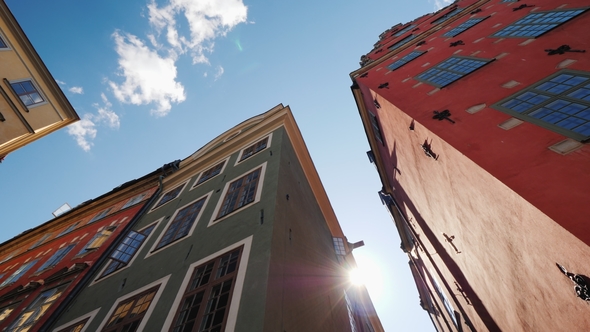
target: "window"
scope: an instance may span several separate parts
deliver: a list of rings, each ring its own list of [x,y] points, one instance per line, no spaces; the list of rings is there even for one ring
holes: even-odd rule
[[[72,325],[65,328],[59,330],[58,332],[81,332],[85,325],[89,319],[90,318],[87,318],[82,321],[76,323]]]
[[[204,197],[178,210],[168,226],[168,228],[160,240],[156,248],[156,250],[161,248],[177,240],[186,236],[190,231],[193,225],[198,218],[207,197]]]
[[[404,34],[409,31],[415,27],[417,26],[415,25],[410,25],[398,31],[393,34],[394,37],[398,37]]]
[[[109,213],[112,208],[108,208],[100,212],[91,219],[88,223],[89,224],[101,219],[105,217]]]
[[[346,252],[343,239],[339,237],[333,237],[333,241],[334,247],[335,250],[337,255],[346,256]]]
[[[124,209],[134,205],[137,204],[143,200],[143,198],[147,195],[146,193],[142,193],[128,200],[125,204],[121,209]]]
[[[21,302],[16,302],[0,308],[0,325],[7,317],[11,316],[10,315],[14,310],[20,303]]]
[[[51,235],[51,233],[47,233],[31,246],[28,250],[31,250],[39,246],[48,239]]]
[[[476,58],[454,56],[438,64],[434,67],[419,75],[417,79],[440,88],[444,87],[483,66],[493,60],[491,60]]]
[[[34,325],[60,296],[69,284],[64,284],[59,286],[42,292],[18,317],[11,325],[6,328],[5,332],[20,332],[31,331]]]
[[[57,235],[57,237],[59,237],[63,235],[67,234],[74,230],[79,223],[80,222],[76,222],[63,230],[62,232]]]
[[[10,84],[13,90],[18,96],[21,100],[25,106],[29,106],[41,103],[45,101],[31,80],[26,80],[22,81],[16,82],[11,82]]]
[[[159,286],[157,286],[119,303],[108,320],[106,326],[101,330],[104,332],[121,332],[136,331],[155,296]]]
[[[238,161],[242,161],[265,149],[268,145],[269,137],[265,137],[265,138],[244,149]]]
[[[372,128],[376,139],[383,144],[384,142],[381,133],[380,127],[378,121],[376,117],[373,113],[369,112],[368,112]]]
[[[488,17],[478,18],[472,18],[462,23],[458,26],[454,28],[443,34],[443,36],[448,37],[454,37],[465,31],[489,17],[488,15]]]
[[[242,248],[241,247],[231,252],[223,255],[208,262],[196,267],[193,273],[174,319],[171,331],[177,332],[194,331],[224,331],[232,296],[232,292],[236,279]]]
[[[587,10],[587,8],[575,9],[551,11],[531,13],[519,20],[492,35],[494,37],[517,37],[530,38],[537,37],[547,32],[565,22],[579,15]]]
[[[8,285],[14,283],[32,267],[40,260],[38,259],[31,261],[22,265],[10,276],[6,279],[0,285],[0,287]]]
[[[590,74],[565,70],[553,75],[514,95],[497,103],[493,107],[523,120],[531,122],[577,140],[581,141],[590,138]]]
[[[517,2],[520,0],[502,0],[501,2],[506,3],[513,2]]]
[[[401,67],[407,63],[426,53],[425,51],[412,51],[412,52],[406,55],[400,59],[394,62],[388,66],[388,69],[392,71],[397,69]]]
[[[71,244],[67,246],[60,249],[51,256],[36,272],[39,272],[53,267],[59,263],[67,253],[73,249],[76,245],[77,244]]]
[[[95,235],[87,244],[76,256],[79,256],[85,254],[90,251],[93,250],[97,249],[106,241],[116,228],[117,227],[111,226],[110,226],[98,232]]]
[[[5,262],[11,259],[14,255],[14,253],[12,253],[6,256],[1,260],[0,259],[0,264]]]
[[[4,40],[3,37],[0,36],[0,49],[8,49],[8,46]]]
[[[446,310],[453,322],[456,327],[458,326],[458,323],[455,315],[455,311],[450,302],[447,298],[443,291],[441,289],[435,277],[431,276],[432,281],[436,291],[439,297],[443,303]]]
[[[415,38],[416,38],[416,35],[410,35],[388,47],[389,50],[394,50],[404,45],[409,42]]]
[[[219,212],[217,218],[220,218],[254,201],[256,195],[257,187],[262,171],[262,166],[238,179],[230,183]]]
[[[158,202],[152,209],[152,210],[157,208],[171,201],[177,197],[178,197],[184,188],[186,184],[186,182],[182,184],[181,184],[174,188],[164,194],[163,195]]]
[[[463,10],[459,8],[454,8],[456,9],[453,9],[446,14],[440,17],[431,23],[432,24],[438,24],[443,22],[455,16],[461,12]]]
[[[214,166],[203,172],[199,178],[194,185],[193,188],[202,183],[208,180],[221,173],[222,171],[226,161],[224,159],[224,161]]]
[[[155,224],[154,224],[138,232],[132,231],[129,232],[124,239],[110,256],[110,261],[101,275],[103,277],[127,266],[136,253],[155,227]]]

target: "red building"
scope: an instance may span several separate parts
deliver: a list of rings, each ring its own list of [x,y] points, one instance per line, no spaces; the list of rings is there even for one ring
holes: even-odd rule
[[[106,255],[106,251],[120,234],[124,233],[127,228],[158,190],[158,180],[164,168],[138,179],[131,181],[95,199],[88,201],[69,211],[0,245],[0,330],[13,332],[18,331],[36,331],[58,310],[62,310],[67,304],[67,300],[83,287],[85,275],[91,276],[97,266]]]
[[[526,330],[534,331],[583,330],[590,328],[590,298],[587,284],[590,273],[590,229],[585,225],[590,207],[585,201],[590,184],[590,148],[586,143],[590,138],[590,40],[586,34],[590,25],[589,1],[575,0],[567,2],[540,0],[533,2],[498,0],[464,0],[405,24],[399,24],[382,33],[373,50],[361,58],[361,68],[351,73],[352,89],[371,148],[369,155],[376,165],[383,184],[382,199],[392,213],[419,289],[422,305],[439,331]]]

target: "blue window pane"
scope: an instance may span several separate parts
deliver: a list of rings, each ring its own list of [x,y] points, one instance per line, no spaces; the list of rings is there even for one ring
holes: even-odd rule
[[[576,117],[582,118],[588,120],[590,120],[590,110],[585,110],[581,112],[577,114],[576,113]]]
[[[496,37],[536,37],[577,16],[585,11],[587,9],[571,9],[573,10],[551,11],[536,13],[531,13],[507,27],[493,34]]]
[[[568,117],[565,119],[557,123],[556,124],[561,127],[567,129],[572,129],[586,122],[584,120],[573,117]]]
[[[6,44],[2,38],[0,38],[0,48],[8,48]]]
[[[567,95],[570,97],[590,101],[590,84],[584,87],[577,90]]]
[[[566,116],[568,115],[561,113],[557,112],[553,112],[549,114],[542,118],[545,121],[553,124],[558,122],[568,117]]]
[[[448,37],[454,37],[458,35],[468,29],[472,27],[478,23],[484,20],[486,18],[472,18],[443,34],[443,36]]]
[[[552,113],[553,113],[550,109],[542,108],[540,109],[535,111],[529,114],[529,115],[534,117],[537,118],[542,118]]]
[[[388,68],[393,71],[394,70],[401,67],[402,66],[418,57],[427,52],[419,51],[414,51],[389,65]]]
[[[489,60],[458,57],[452,57],[419,75],[418,78],[438,87],[443,87],[474,71],[487,63]]]
[[[586,122],[586,123],[578,127],[573,129],[573,131],[583,135],[586,136],[590,136],[590,123]]]

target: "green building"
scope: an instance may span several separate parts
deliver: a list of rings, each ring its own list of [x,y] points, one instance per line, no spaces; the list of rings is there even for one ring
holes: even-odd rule
[[[289,107],[279,105],[264,113],[249,119],[222,134],[179,163],[177,171],[165,177],[143,213],[107,252],[93,276],[44,327],[43,331],[310,331],[379,331],[383,330],[364,286],[352,286],[348,280],[348,273],[355,265],[351,252],[353,245],[347,242],[337,220]]]

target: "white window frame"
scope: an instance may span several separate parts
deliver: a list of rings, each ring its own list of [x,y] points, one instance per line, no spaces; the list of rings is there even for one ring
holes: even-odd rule
[[[111,259],[109,258],[95,278],[92,282],[88,287],[92,286],[101,281],[105,280],[114,275],[126,269],[132,265],[134,261],[139,255],[140,253],[147,244],[147,242],[151,239],[152,235],[156,232],[160,222],[165,218],[163,217],[155,221],[136,231],[136,232],[140,232],[154,225],[154,229],[152,231],[145,239],[134,255],[126,266],[119,269],[103,277],[101,277],[104,271],[110,263]]]
[[[120,303],[155,286],[160,285],[145,314],[141,321],[140,325],[137,327],[136,332],[142,332],[146,325],[152,313],[160,298],[171,275],[171,274],[168,275],[134,291],[123,296],[118,298],[111,307],[103,319],[96,331],[101,331],[104,327],[119,304]]]
[[[171,188],[165,192],[161,194],[157,201],[153,204],[153,206],[148,213],[150,213],[162,207],[167,205],[171,202],[175,200],[182,195],[183,192],[187,185],[190,181],[190,177],[177,185]],[[159,203],[166,194],[176,189],[181,186],[183,186],[183,187],[175,198],[159,206],[158,205]]]
[[[211,191],[197,198],[178,208],[174,213],[169,219],[164,228],[165,229],[160,230],[158,236],[152,245],[149,251],[144,258],[144,259],[149,257],[187,239],[191,237],[196,227],[204,212],[213,193],[213,191]],[[172,242],[156,250],[156,248],[162,238],[168,229],[170,225],[180,210],[204,198],[206,199],[203,205],[191,227],[187,235],[182,238]],[[155,228],[152,233],[156,231]]]
[[[269,133],[264,135],[252,141],[247,144],[242,148],[241,148],[235,163],[234,162],[234,166],[246,161],[247,160],[251,158],[249,157],[243,160],[241,160],[243,154],[245,150],[255,144],[264,139],[268,137],[268,140],[265,148],[259,151],[255,154],[250,157],[252,157],[270,148],[272,140],[273,135],[273,131]]]
[[[226,183],[213,213],[207,227],[209,227],[254,205],[260,201],[262,193],[266,170],[267,162],[261,164],[256,166],[236,177],[226,182]],[[222,217],[217,219],[217,215],[218,215],[228,190],[231,183],[240,178],[252,172],[258,168],[262,168],[261,169],[260,177],[257,186],[256,193],[254,201],[243,206],[227,214]]]
[[[6,36],[0,28],[0,37],[6,46],[6,48],[0,48],[0,51],[11,51],[13,50],[11,45]]]
[[[168,331],[172,324],[176,313],[196,267],[225,254],[243,245],[243,250],[233,291],[229,305],[229,309],[226,324],[225,331],[234,331],[236,326],[239,306],[244,285],[244,282],[253,238],[253,234],[246,238],[197,261],[191,264],[188,268],[183,281],[179,289],[165,321],[162,327],[162,331]]]
[[[30,81],[39,94],[43,99],[43,102],[33,104],[24,106],[28,109],[34,108],[39,106],[48,104],[48,99],[47,97],[40,88],[38,84],[34,79],[33,77],[28,77],[30,78],[25,78],[12,80],[8,80],[8,81],[10,85],[11,93],[12,91],[18,100],[19,98],[18,102],[22,105],[24,105],[24,104],[12,86],[13,83],[19,83],[23,82]]]
[[[130,207],[138,204],[142,202],[147,195],[147,192],[143,192],[128,199],[121,209],[120,210],[126,209]],[[133,200],[137,198],[137,197],[141,197],[140,198],[137,202],[130,204]]]
[[[87,320],[84,326],[80,332],[85,332],[87,329],[89,325],[100,310],[101,309],[100,307],[84,315],[79,317],[53,329],[52,332],[56,332],[76,324],[83,321],[87,319]]]
[[[229,162],[230,157],[229,156],[210,164],[201,171],[198,176],[195,180],[189,191],[194,189],[203,184],[220,175],[224,172],[226,167]],[[219,174],[216,175],[208,179],[203,182],[198,184],[198,183],[200,179],[206,171],[217,165],[222,162],[224,162],[224,164]]]

